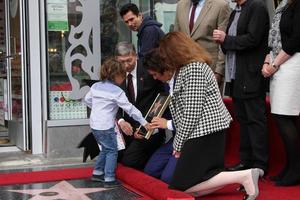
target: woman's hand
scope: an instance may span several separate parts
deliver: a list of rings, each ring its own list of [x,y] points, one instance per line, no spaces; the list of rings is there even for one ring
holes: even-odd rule
[[[268,77],[272,76],[278,69],[279,68],[274,68],[274,67],[267,63],[266,62],[263,66],[262,70],[262,74],[265,78]]]
[[[181,154],[182,153],[175,150],[174,149],[172,154],[175,158],[179,158]]]
[[[156,117],[155,116],[152,120],[150,125],[152,129],[160,128],[165,129],[167,129],[167,120],[164,118]]]

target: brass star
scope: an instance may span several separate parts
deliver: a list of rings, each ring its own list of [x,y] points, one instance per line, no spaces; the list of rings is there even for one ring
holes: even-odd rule
[[[100,188],[76,188],[72,185],[66,181],[62,181],[57,184],[53,186],[48,189],[38,189],[18,190],[7,190],[7,191],[20,193],[34,195],[33,197],[28,200],[53,200],[57,199],[72,200],[92,200],[87,196],[85,194],[108,190],[110,189]]]

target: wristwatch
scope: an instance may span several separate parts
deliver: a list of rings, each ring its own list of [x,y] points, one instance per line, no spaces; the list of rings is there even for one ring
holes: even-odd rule
[[[279,67],[279,66],[273,63],[272,62],[271,66],[276,69],[280,68]]]

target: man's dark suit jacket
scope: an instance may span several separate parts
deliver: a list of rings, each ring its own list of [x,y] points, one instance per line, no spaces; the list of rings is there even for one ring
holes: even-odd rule
[[[159,148],[164,141],[165,137],[164,133],[159,132],[153,135],[148,139],[136,139],[132,136],[126,136],[124,133],[124,137],[126,144],[126,148],[124,152],[119,152],[119,159],[124,165],[138,169],[143,169],[147,161],[157,148]],[[164,90],[164,86],[162,82],[153,79],[151,75],[142,67],[142,62],[138,60],[137,65],[137,91],[136,100],[133,104],[142,112],[143,116],[145,116],[150,108],[158,93],[163,92]],[[124,112],[119,113],[118,118],[123,118],[132,125],[134,130],[140,126],[140,124],[131,118]],[[126,86],[126,80],[120,85],[127,95],[128,93]]]
[[[232,36],[226,35],[224,42],[221,46],[224,53],[226,54],[226,51],[236,51],[236,69],[235,80],[233,86],[233,93],[227,95],[239,98],[248,98],[260,96],[265,94],[267,80],[262,76],[261,71],[266,54],[269,52],[268,43],[269,21],[269,16],[264,1],[260,0],[247,0],[242,6],[242,10],[238,21],[237,30],[237,36]],[[229,23],[227,29],[227,34],[229,28],[232,23],[236,11],[233,11],[230,16]]]
[[[142,113],[144,117],[151,106],[158,93],[162,92],[164,91],[164,87],[162,82],[153,79],[151,75],[143,68],[142,63],[142,62],[138,60],[137,65],[137,90],[136,101],[133,103]],[[123,118],[133,126],[133,128],[138,128],[140,124],[131,118],[124,112],[122,112],[121,116],[119,115],[120,118]],[[125,92],[128,97],[128,93],[126,85],[126,78],[122,84],[121,83],[121,87]]]

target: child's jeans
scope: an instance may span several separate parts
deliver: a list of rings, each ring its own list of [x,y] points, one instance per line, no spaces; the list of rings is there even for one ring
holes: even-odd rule
[[[115,179],[115,171],[117,164],[117,159],[118,153],[117,144],[116,133],[113,127],[112,129],[104,130],[96,130],[92,129],[93,134],[97,142],[97,143],[101,145],[101,150],[97,159],[95,165],[93,173],[95,175],[100,175],[104,174],[104,178],[105,182],[112,181],[116,180]]]

